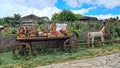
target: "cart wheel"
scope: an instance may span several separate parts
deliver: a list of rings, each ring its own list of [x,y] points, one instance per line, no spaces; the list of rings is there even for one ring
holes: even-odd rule
[[[63,46],[65,51],[69,50],[71,48],[71,44],[70,39],[68,39],[64,42],[64,46]]]
[[[31,52],[31,47],[26,43],[20,43],[16,45],[13,49],[13,53],[14,57],[19,58],[21,56],[26,56],[30,54]]]

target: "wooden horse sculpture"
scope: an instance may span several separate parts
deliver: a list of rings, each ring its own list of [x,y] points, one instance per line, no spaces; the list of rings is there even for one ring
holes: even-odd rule
[[[87,38],[87,46],[90,47],[90,39],[92,39],[92,48],[94,48],[94,38],[96,37],[100,37],[102,42],[105,42],[104,37],[105,29],[105,25],[100,31],[96,32],[89,32],[87,36],[88,40]]]

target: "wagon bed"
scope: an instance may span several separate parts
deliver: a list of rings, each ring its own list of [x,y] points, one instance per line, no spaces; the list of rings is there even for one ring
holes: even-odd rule
[[[36,37],[26,38],[16,39],[16,41],[25,42],[29,42],[40,41],[44,41],[57,40],[61,40],[70,39],[70,36],[64,36],[62,37]]]

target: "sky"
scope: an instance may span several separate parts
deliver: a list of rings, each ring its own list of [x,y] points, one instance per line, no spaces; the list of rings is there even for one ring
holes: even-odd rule
[[[51,18],[54,13],[59,13],[62,11],[60,10],[66,9],[71,10],[73,13],[77,14],[81,14],[85,16],[89,16],[96,17],[99,19],[104,19],[106,18],[119,16],[120,18],[120,0],[0,0],[0,17],[2,18],[8,16],[13,16],[13,14],[18,14],[18,13],[22,15],[20,16],[25,16],[30,14],[34,14],[41,17],[46,16],[50,18]]]

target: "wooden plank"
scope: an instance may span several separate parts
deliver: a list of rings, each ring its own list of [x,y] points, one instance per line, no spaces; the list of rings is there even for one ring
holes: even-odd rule
[[[120,43],[120,40],[107,40],[104,42],[99,42],[95,41],[94,44],[105,43]],[[76,42],[81,45],[84,44],[84,45],[88,43],[86,42],[78,42],[80,41]],[[91,41],[90,44],[92,44]],[[82,41],[84,41],[83,39]]]
[[[86,40],[81,40],[77,41],[77,43],[86,42],[88,41]],[[98,40],[94,40],[94,42],[98,42]],[[90,42],[91,42],[91,41],[90,40]]]

